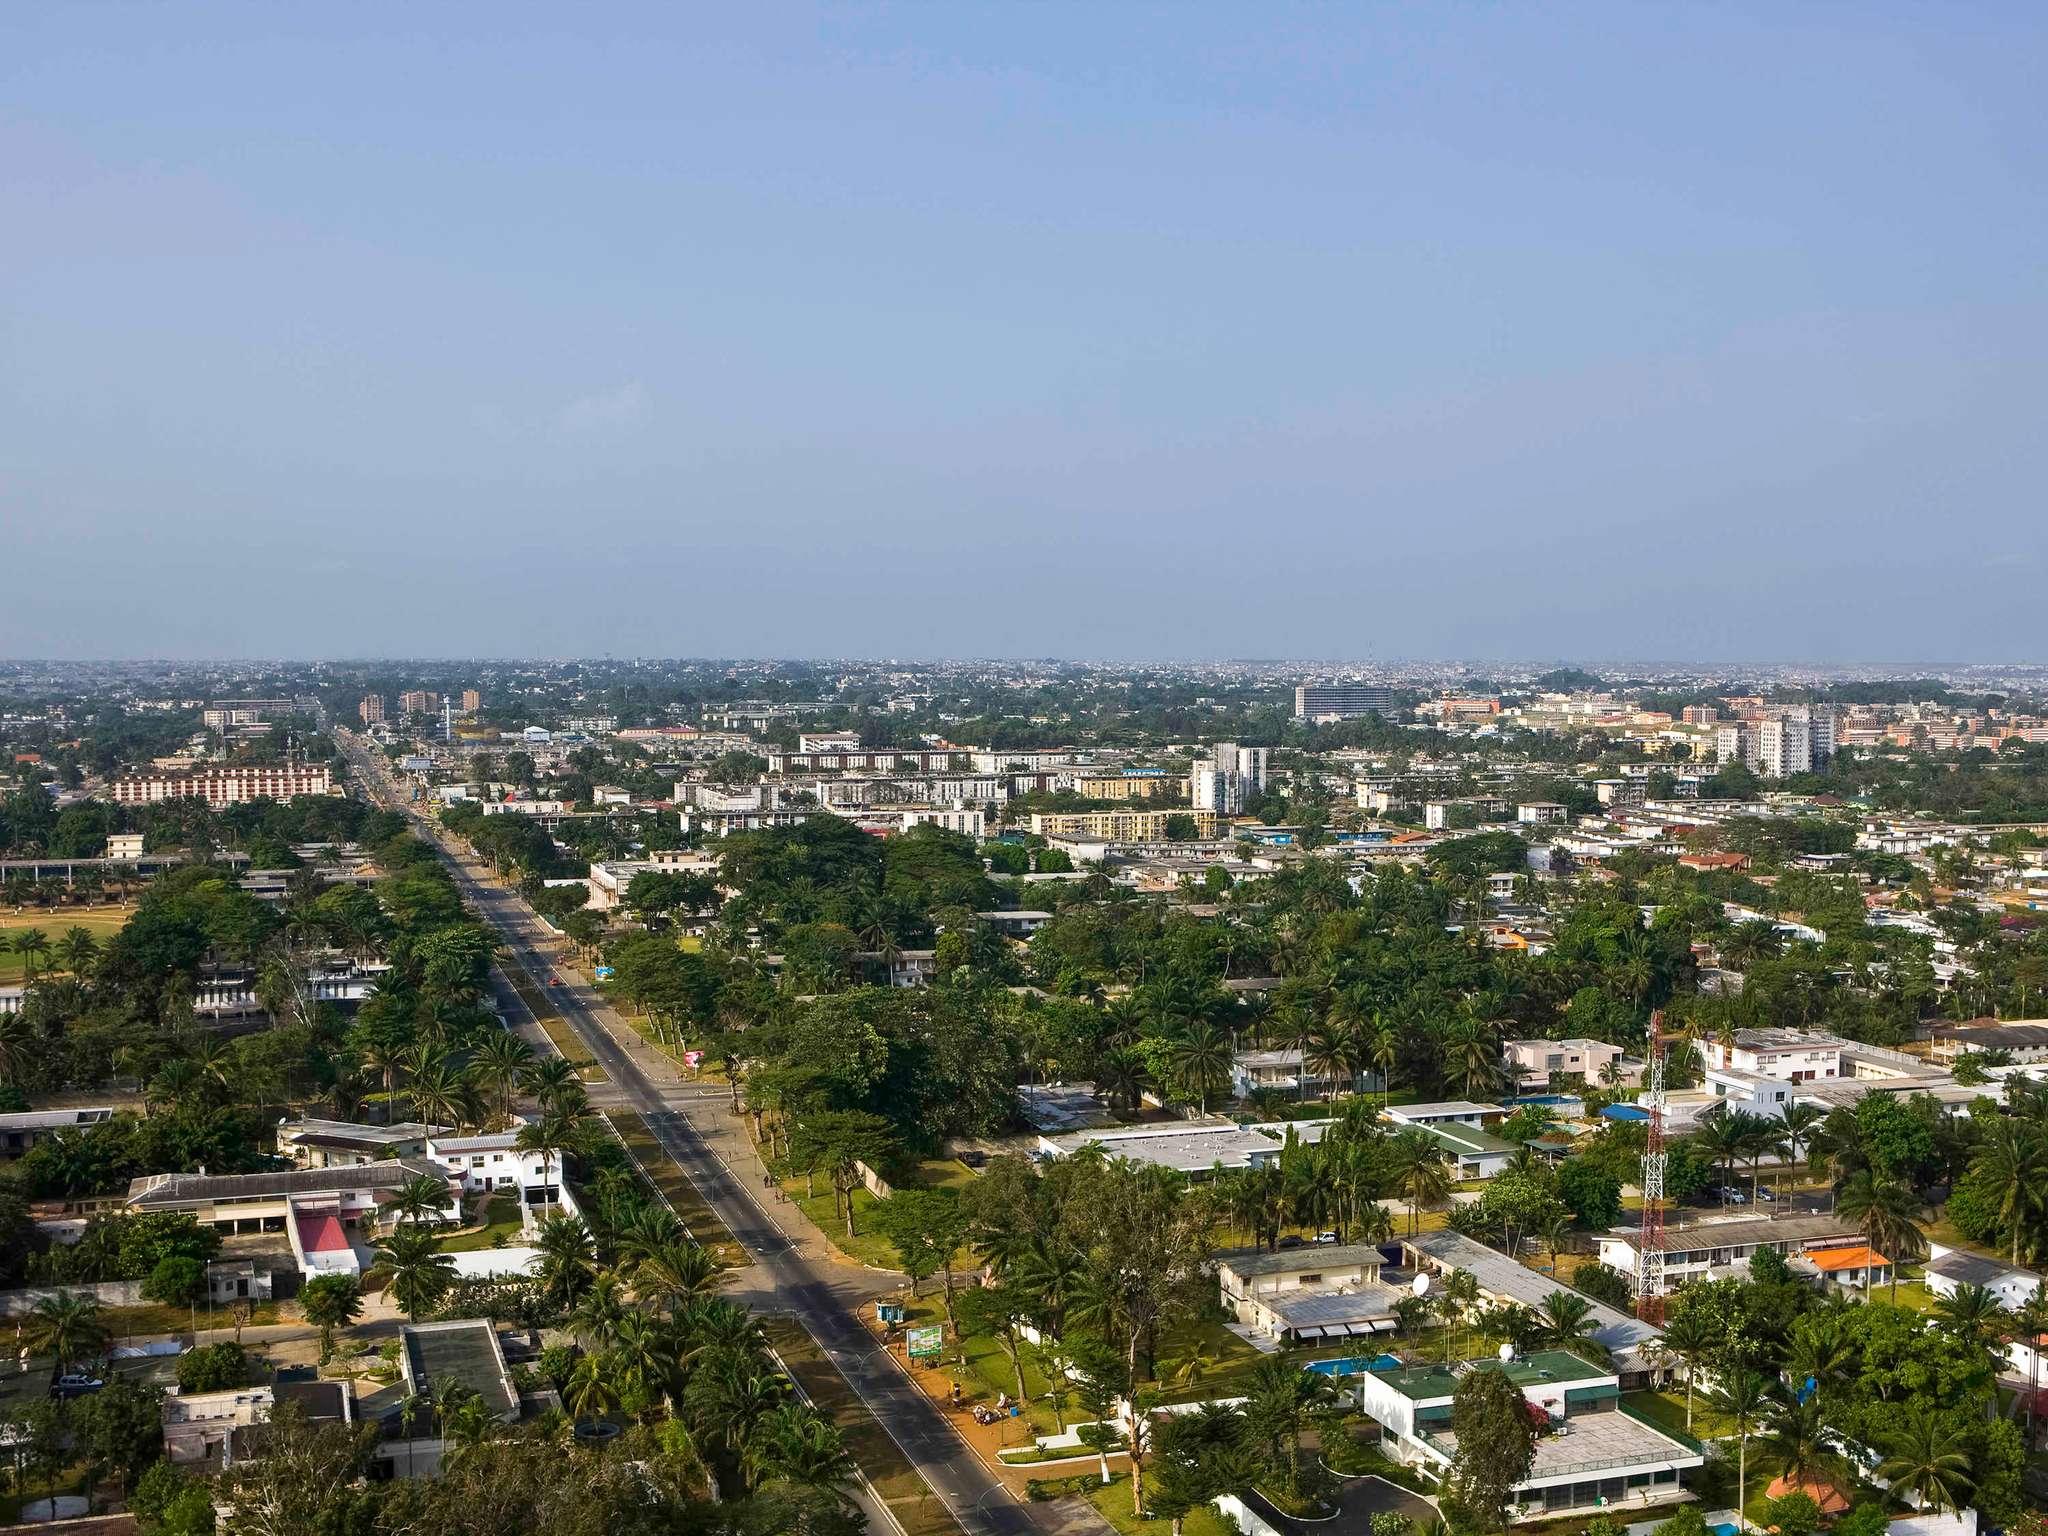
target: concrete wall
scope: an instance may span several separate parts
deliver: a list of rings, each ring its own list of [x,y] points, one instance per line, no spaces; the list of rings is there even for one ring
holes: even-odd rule
[[[93,1297],[105,1306],[132,1306],[142,1303],[142,1280],[21,1289],[0,1292],[0,1317],[22,1317],[32,1312],[39,1301],[47,1297],[74,1295]]]

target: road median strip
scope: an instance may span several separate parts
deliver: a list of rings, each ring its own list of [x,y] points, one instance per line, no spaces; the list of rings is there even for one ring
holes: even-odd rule
[[[644,1174],[699,1243],[715,1252],[726,1267],[742,1267],[751,1263],[751,1257],[716,1214],[660,1142],[641,1114],[628,1108],[610,1108],[599,1111]]]
[[[804,1326],[792,1316],[764,1318],[764,1330],[792,1377],[815,1408],[839,1427],[848,1451],[907,1536],[962,1536],[962,1528],[901,1449]]]

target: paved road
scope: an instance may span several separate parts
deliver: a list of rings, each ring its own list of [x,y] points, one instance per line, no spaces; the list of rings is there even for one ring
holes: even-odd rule
[[[549,988],[550,997],[625,1101],[641,1114],[663,1146],[736,1239],[753,1254],[758,1274],[747,1277],[765,1309],[788,1311],[801,1321],[970,1536],[1038,1536],[1038,1510],[1015,1497],[981,1462],[936,1407],[850,1313],[859,1293],[848,1296],[831,1267],[804,1257],[748,1189],[713,1155],[681,1109],[683,1104],[703,1099],[703,1091],[661,1090],[641,1062],[646,1058],[657,1072],[669,1065],[579,983]],[[337,732],[360,779],[369,783],[380,802],[405,811],[423,837],[443,851],[466,897],[499,932],[520,962],[547,953],[547,930],[517,893],[486,883],[442,842],[438,829],[403,802],[382,761],[366,753],[352,734]]]

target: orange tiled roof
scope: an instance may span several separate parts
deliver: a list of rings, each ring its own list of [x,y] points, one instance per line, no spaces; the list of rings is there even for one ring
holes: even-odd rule
[[[1889,1267],[1891,1261],[1866,1245],[1815,1250],[1802,1255],[1823,1272],[1874,1267]]]

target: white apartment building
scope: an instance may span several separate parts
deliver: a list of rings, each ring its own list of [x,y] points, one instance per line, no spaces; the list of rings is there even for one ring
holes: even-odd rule
[[[1247,798],[1264,792],[1267,786],[1270,749],[1224,742],[1215,744],[1208,756],[1196,760],[1190,768],[1190,799],[1194,808],[1229,815],[1242,814]]]

